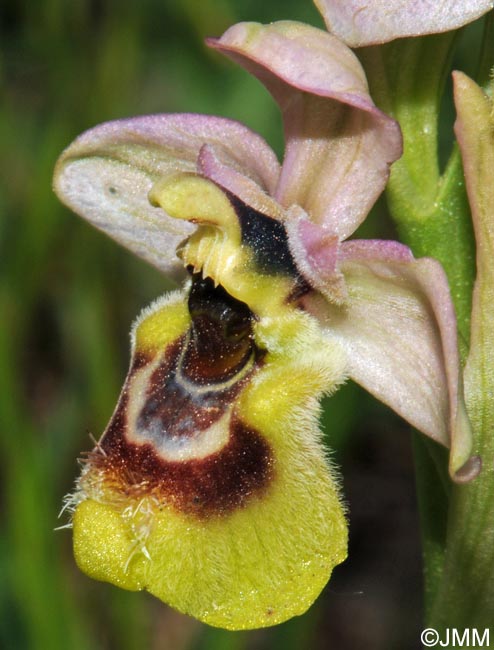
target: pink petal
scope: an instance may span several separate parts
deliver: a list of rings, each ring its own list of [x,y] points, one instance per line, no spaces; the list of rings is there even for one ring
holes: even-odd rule
[[[340,265],[349,295],[344,305],[338,306],[320,298],[309,299],[308,308],[322,319],[324,324],[348,352],[349,376],[398,413],[415,427],[438,442],[451,448],[450,471],[453,478],[463,481],[466,470],[457,475],[469,458],[471,449],[471,432],[463,401],[457,344],[456,321],[446,277],[439,263],[431,258],[414,259],[409,249],[393,242],[353,241],[341,245]]]
[[[384,187],[389,174],[389,166],[401,153],[401,136],[398,124],[377,109],[370,98],[364,73],[355,55],[337,39],[323,31],[300,23],[285,21],[265,26],[254,23],[241,23],[231,27],[219,40],[210,40],[209,44],[242,65],[263,82],[282,108],[285,126],[286,154],[275,196],[286,208],[298,203],[314,222],[325,225],[328,231],[342,239],[351,234],[367,215],[370,208]]]
[[[222,163],[220,159],[216,148],[209,145],[204,145],[201,150],[198,159],[197,170],[204,176],[242,200],[245,204],[262,213],[273,218],[283,219],[283,211],[280,205],[265,192],[255,181],[236,170],[231,166]]]
[[[160,177],[180,171],[195,171],[200,148],[206,143],[213,144],[223,164],[242,171],[262,187],[271,190],[275,187],[279,173],[279,166],[275,155],[262,138],[237,122],[221,118],[188,114],[146,116],[106,123],[85,132],[66,149],[58,161],[54,180],[55,190],[62,201],[101,230],[164,272],[176,274],[181,272],[182,265],[175,255],[176,246],[195,229],[189,222],[172,219],[160,208],[152,207],[148,200],[149,190]]]
[[[342,303],[347,299],[347,292],[343,276],[338,267],[338,263],[340,252],[340,242],[338,237],[331,232],[316,224],[311,222],[303,210],[295,206],[288,210],[288,218],[285,224],[290,250],[298,268],[302,274],[309,282],[311,286],[319,291],[331,302]]]
[[[377,0],[371,2],[364,0],[314,0],[326,23],[328,30],[340,38],[351,47],[357,47],[390,41],[402,37],[444,32],[455,29],[471,22],[494,7],[492,0]]]

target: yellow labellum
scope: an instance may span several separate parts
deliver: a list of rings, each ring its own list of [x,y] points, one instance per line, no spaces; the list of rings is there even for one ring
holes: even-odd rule
[[[343,352],[307,313],[298,308],[295,297],[303,286],[298,276],[291,274],[290,259],[276,260],[254,248],[257,224],[247,225],[217,186],[193,175],[185,174],[161,181],[152,191],[152,199],[174,216],[193,220],[200,227],[181,248],[181,257],[192,274],[187,288],[160,300],[144,311],[134,327],[132,364],[115,413],[97,448],[93,451],[79,481],[73,520],[75,560],[89,576],[132,590],[145,589],[173,607],[211,625],[237,630],[273,625],[305,612],[322,590],[335,566],[346,558],[347,527],[337,485],[318,430],[319,398],[342,382],[346,368]],[[261,215],[261,241],[270,228],[279,228]]]
[[[295,313],[282,320],[282,328],[272,324],[271,341],[277,341],[278,352],[267,356],[264,365],[241,393],[235,405],[237,417],[256,430],[268,444],[272,454],[272,477],[265,491],[231,512],[203,518],[177,511],[151,494],[141,494],[129,499],[112,491],[111,481],[102,476],[86,489],[85,498],[77,508],[74,517],[74,545],[77,564],[90,576],[133,590],[146,589],[175,608],[212,625],[233,629],[245,629],[273,625],[305,611],[324,587],[334,566],[345,559],[347,535],[345,518],[329,463],[321,444],[317,421],[317,398],[323,390],[341,380],[343,360],[337,348],[332,355],[321,355],[317,328],[303,313]],[[170,332],[169,343],[184,324],[183,296],[147,316],[136,328],[134,356],[144,349],[153,349],[153,331],[160,343],[166,347],[166,331]],[[264,322],[259,328],[264,339],[269,328]],[[298,341],[286,333],[299,331]]]

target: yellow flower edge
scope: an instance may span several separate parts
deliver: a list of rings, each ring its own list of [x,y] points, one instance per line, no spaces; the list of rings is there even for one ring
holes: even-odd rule
[[[74,517],[74,551],[78,566],[91,577],[131,590],[145,589],[178,610],[211,625],[233,630],[248,629],[273,625],[305,612],[317,597],[331,575],[332,569],[346,558],[346,525],[339,501],[324,472],[311,468],[310,475],[302,467],[298,478],[277,477],[273,495],[250,505],[233,515],[207,522],[195,521],[166,510],[153,513],[146,545],[150,560],[141,553],[134,556],[136,541],[132,524],[111,506],[89,499],[79,504]],[[321,481],[313,488],[315,480]]]

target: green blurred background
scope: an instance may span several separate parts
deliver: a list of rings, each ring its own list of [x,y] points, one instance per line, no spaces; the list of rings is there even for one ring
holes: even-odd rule
[[[164,278],[63,208],[52,193],[51,178],[56,157],[81,131],[106,120],[145,113],[187,111],[216,114],[239,119],[262,134],[281,155],[282,133],[278,110],[262,87],[248,75],[202,45],[205,35],[220,35],[230,24],[243,20],[300,19],[322,27],[322,21],[309,0],[3,0],[0,10],[0,172],[0,420],[1,462],[0,647],[47,650],[168,649],[216,650],[330,648],[335,650],[417,648],[421,621],[421,578],[419,537],[408,426],[352,384],[325,402],[324,429],[336,462],[341,466],[351,528],[350,557],[337,571],[318,601],[306,615],[269,630],[235,633],[212,629],[173,611],[145,593],[128,593],[80,574],[72,559],[70,530],[53,531],[67,520],[57,520],[64,495],[72,489],[79,453],[91,447],[89,433],[99,436],[112,412],[128,364],[128,330],[139,310],[169,287]],[[367,234],[388,236],[389,228],[380,203],[366,228]]]

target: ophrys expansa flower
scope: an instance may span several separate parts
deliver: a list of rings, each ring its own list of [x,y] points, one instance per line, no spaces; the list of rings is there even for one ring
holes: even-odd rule
[[[386,182],[389,166],[401,153],[399,126],[371,103],[363,71],[351,51],[329,34],[299,23],[238,24],[210,44],[245,66],[265,83],[283,110],[287,150],[282,168],[267,143],[244,126],[226,119],[189,114],[149,116],[105,124],[82,135],[61,156],[54,181],[59,196],[78,213],[165,272],[185,279],[184,288],[163,298],[144,311],[132,330],[132,363],[113,419],[87,462],[74,497],[74,540],[77,562],[86,573],[129,589],[147,589],[173,606],[210,624],[236,629],[272,625],[307,610],[326,582],[334,566],[345,558],[347,529],[336,478],[322,446],[317,422],[319,398],[351,376],[428,435],[451,448],[451,474],[462,477],[471,446],[459,383],[455,320],[443,271],[434,260],[415,260],[408,249],[394,242],[345,241],[364,219]]]

